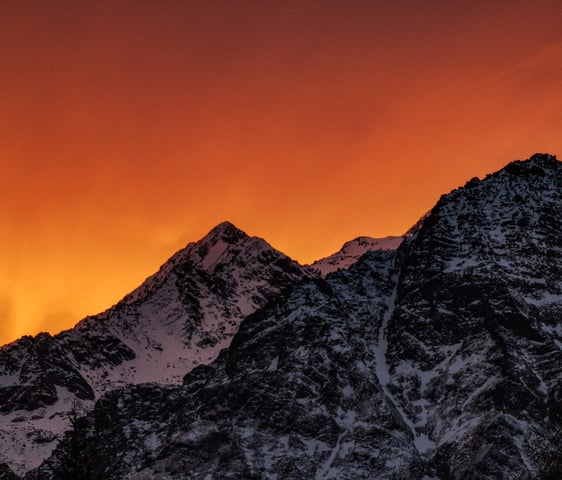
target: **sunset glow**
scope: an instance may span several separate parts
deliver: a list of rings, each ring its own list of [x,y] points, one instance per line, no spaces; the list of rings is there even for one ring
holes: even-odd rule
[[[218,1],[38,2],[9,0],[0,3],[0,343],[44,330],[54,333],[110,306],[139,284],[178,249],[197,239],[225,219],[304,263],[335,252],[345,241],[360,235],[381,236],[401,234],[435,204],[441,194],[517,159],[540,151],[562,156],[562,5],[557,1],[486,2],[352,1]]]

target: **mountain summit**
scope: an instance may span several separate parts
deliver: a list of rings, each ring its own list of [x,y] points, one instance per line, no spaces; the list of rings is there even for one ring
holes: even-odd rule
[[[408,479],[412,480],[555,479],[562,469],[562,166],[552,155],[537,154],[446,194],[396,248],[368,248],[324,278],[271,249],[263,240],[247,236],[228,223],[217,226],[206,238],[178,253],[137,291],[100,316],[86,319],[75,329],[55,337],[27,338],[2,350],[3,364],[14,390],[5,389],[12,405],[25,380],[48,393],[49,380],[57,393],[64,387],[78,398],[98,398],[92,411],[67,432],[46,463],[27,473],[26,479],[84,478],[178,480],[220,478],[245,479]],[[168,340],[176,331],[194,363],[178,361],[170,368],[162,361],[177,345]],[[4,415],[15,425],[33,421],[23,404]],[[186,372],[181,384],[163,386],[154,372],[144,373],[150,364],[176,383],[182,369]],[[220,329],[236,318],[236,329]],[[217,357],[215,346],[222,341],[225,347]],[[348,261],[345,251],[332,257]],[[145,377],[155,383],[139,384]]]
[[[77,401],[82,411],[88,410],[103,393],[119,387],[146,382],[181,383],[183,376],[195,366],[212,361],[222,348],[226,348],[243,318],[265,304],[289,286],[313,275],[313,271],[301,266],[273,248],[262,239],[249,236],[230,223],[224,221],[198,242],[192,243],[169,259],[157,272],[115,306],[98,315],[84,319],[74,328],[54,336],[44,333],[34,337],[25,337],[0,349],[0,439],[0,458],[19,473],[38,465],[51,451],[69,425],[69,416]]]

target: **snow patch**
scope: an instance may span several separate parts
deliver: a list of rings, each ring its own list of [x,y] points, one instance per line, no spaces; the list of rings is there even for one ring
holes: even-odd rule
[[[321,273],[323,278],[329,273],[342,269],[346,269],[358,261],[361,256],[370,251],[385,250],[396,250],[405,238],[401,236],[389,236],[382,238],[359,237],[344,244],[339,251],[329,256],[311,263],[311,267],[315,269]]]

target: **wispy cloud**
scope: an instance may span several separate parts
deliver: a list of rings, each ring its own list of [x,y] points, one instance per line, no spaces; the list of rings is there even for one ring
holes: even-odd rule
[[[562,41],[558,41],[543,46],[532,54],[527,56],[510,68],[503,71],[498,75],[497,79],[505,80],[505,77],[520,75],[533,75],[543,73],[546,71],[558,71],[562,70]]]

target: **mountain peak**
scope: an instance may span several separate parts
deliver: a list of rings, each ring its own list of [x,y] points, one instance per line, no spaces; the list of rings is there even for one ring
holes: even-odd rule
[[[165,262],[155,274],[147,278],[143,284],[135,290],[127,295],[123,300],[127,303],[131,303],[139,301],[163,283],[167,279],[174,268],[183,263],[188,262],[208,272],[213,269],[223,256],[227,256],[228,251],[248,241],[252,238],[245,233],[230,222],[223,221],[211,229],[204,237],[197,241],[189,243],[187,246],[177,252]]]
[[[229,243],[236,243],[241,240],[248,238],[247,234],[228,221],[223,221],[210,230],[208,234],[198,243],[205,241],[207,239],[215,239],[220,238]]]
[[[71,426],[70,413],[75,399],[85,411],[92,407],[94,399],[115,388],[141,383],[179,384],[186,373],[195,367],[213,361],[222,349],[228,346],[243,319],[271,301],[287,288],[313,276],[313,272],[276,250],[263,239],[247,235],[229,222],[222,222],[211,230],[203,239],[189,244],[166,261],[159,270],[120,302],[99,315],[85,318],[77,326],[54,337],[45,333],[34,338],[25,337],[13,346],[0,350],[0,478],[4,479],[1,462],[6,462],[19,474],[37,466],[49,454],[63,432]]]
[[[195,264],[207,270],[213,267],[223,255],[234,247],[238,246],[252,239],[247,234],[228,221],[224,221],[213,228],[207,235],[197,242],[187,247],[188,255]]]
[[[503,169],[500,172],[504,171],[510,174],[527,176],[530,175],[538,175],[543,176],[546,171],[554,171],[562,166],[562,162],[558,161],[557,157],[553,155],[540,153],[536,153],[528,159],[523,161],[517,160],[510,163]]]
[[[559,166],[560,164],[556,156],[546,153],[536,153],[529,158],[525,163],[533,164],[545,167]]]

